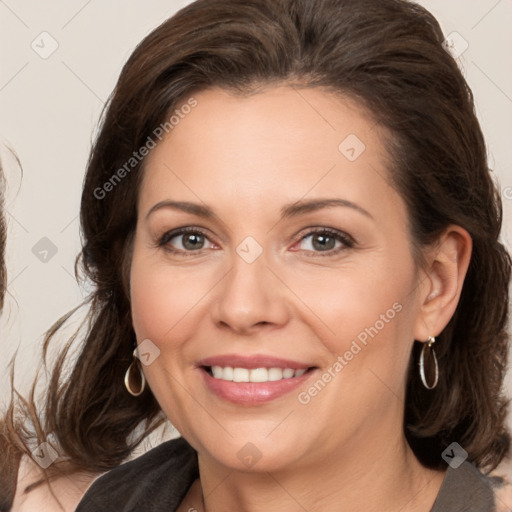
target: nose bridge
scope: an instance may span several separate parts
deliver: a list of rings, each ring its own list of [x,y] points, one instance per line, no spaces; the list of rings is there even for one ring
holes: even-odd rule
[[[287,313],[286,300],[279,288],[280,284],[268,267],[269,261],[266,252],[260,244],[250,237],[246,237],[233,251],[231,268],[218,289],[218,295],[214,312],[214,320],[230,326],[234,330],[245,331],[258,324],[281,324],[286,321]]]
[[[250,295],[246,292],[250,291],[259,295],[260,290],[258,290],[260,284],[267,279],[265,279],[264,274],[268,272],[263,255],[250,262],[244,260],[239,254],[234,254],[232,260],[232,269],[228,278],[228,284],[229,291],[241,296]]]

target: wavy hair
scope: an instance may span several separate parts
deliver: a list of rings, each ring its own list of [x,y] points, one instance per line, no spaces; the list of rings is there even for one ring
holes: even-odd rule
[[[78,265],[93,285],[87,329],[74,365],[66,370],[66,349],[53,369],[43,410],[42,433],[54,433],[71,467],[100,472],[113,468],[127,458],[146,433],[163,419],[160,407],[149,389],[136,399],[128,394],[122,382],[136,342],[131,320],[128,281],[132,244],[137,216],[137,198],[145,161],[141,161],[114,184],[111,179],[185,100],[200,90],[217,87],[242,95],[257,92],[260,86],[279,84],[324,88],[352,99],[367,110],[391,135],[386,142],[390,157],[392,182],[407,204],[411,241],[418,255],[452,223],[467,229],[473,241],[472,257],[456,312],[436,343],[440,373],[439,383],[433,392],[423,388],[416,371],[419,342],[413,347],[406,391],[404,432],[417,458],[429,468],[445,467],[440,453],[455,439],[469,454],[469,460],[481,468],[494,469],[510,450],[510,436],[505,424],[507,402],[502,389],[507,360],[508,338],[506,327],[511,258],[499,240],[502,218],[500,197],[487,161],[485,142],[476,116],[472,93],[452,56],[443,49],[444,34],[435,18],[424,8],[404,0],[197,0],[163,23],[141,42],[125,64],[103,114],[100,127],[88,161],[81,202],[82,253]],[[67,318],[62,319],[49,332],[44,345],[46,349]]]
[[[7,272],[5,266],[5,257],[4,259],[6,243],[7,232],[4,215],[4,195],[5,181],[3,177],[2,165],[0,160],[0,311],[2,310],[7,283]]]

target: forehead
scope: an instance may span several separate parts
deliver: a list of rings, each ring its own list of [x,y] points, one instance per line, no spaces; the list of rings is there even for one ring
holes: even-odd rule
[[[177,122],[147,158],[140,198],[142,208],[151,207],[149,203],[164,199],[167,194],[184,200],[241,201],[249,208],[261,208],[260,201],[264,198],[268,204],[277,204],[304,197],[341,195],[367,203],[375,202],[396,193],[389,185],[389,158],[383,146],[383,131],[366,111],[350,99],[335,95],[319,88],[301,89],[291,86],[267,87],[252,95],[235,95],[220,89],[209,89],[193,95],[196,105],[191,109],[185,109]],[[380,208],[389,208],[383,200]]]

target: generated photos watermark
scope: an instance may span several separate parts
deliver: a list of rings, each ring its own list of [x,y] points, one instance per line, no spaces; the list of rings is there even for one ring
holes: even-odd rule
[[[97,187],[93,193],[95,198],[99,200],[103,199],[134,169],[149,155],[150,151],[157,146],[156,140],[161,141],[165,135],[171,132],[198,104],[197,100],[191,96],[179,109],[175,109],[171,116],[163,123],[153,130],[152,134],[147,137],[146,141],[138,150],[133,152],[131,157],[119,168],[112,175],[101,187]]]
[[[352,340],[350,347],[343,354],[338,356],[331,366],[325,370],[319,378],[306,390],[299,393],[298,400],[302,405],[306,405],[325,388],[327,384],[333,380],[354,358],[358,354],[368,345],[369,338],[373,339],[403,308],[402,304],[395,302],[385,313],[380,315],[373,325],[364,329],[357,335],[357,339]]]

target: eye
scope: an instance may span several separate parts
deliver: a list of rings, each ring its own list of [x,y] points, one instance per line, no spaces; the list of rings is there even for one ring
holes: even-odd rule
[[[159,239],[158,244],[159,247],[163,247],[168,251],[176,253],[199,252],[205,248],[209,239],[203,231],[197,228],[180,228],[175,230],[167,232]]]
[[[341,251],[353,247],[355,243],[351,236],[336,230],[325,228],[319,228],[310,231],[306,234],[302,236],[299,242],[299,250],[310,251],[318,253],[327,253],[326,256],[336,254]]]

